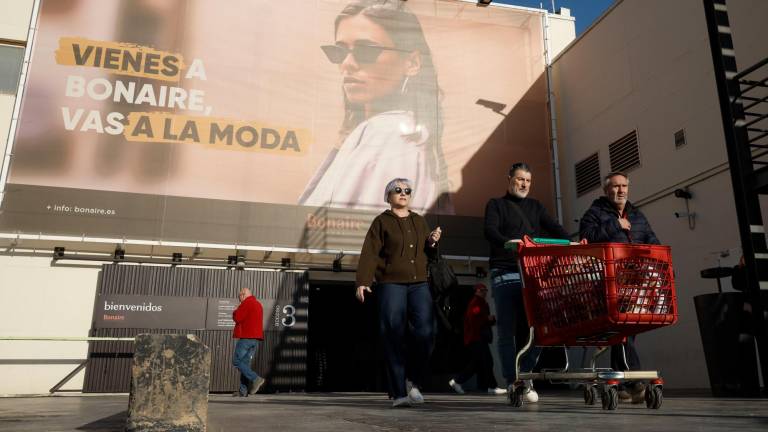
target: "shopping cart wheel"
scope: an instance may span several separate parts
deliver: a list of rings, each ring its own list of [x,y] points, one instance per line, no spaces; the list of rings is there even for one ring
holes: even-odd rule
[[[509,401],[511,406],[517,408],[522,407],[523,403],[523,397],[525,390],[525,386],[521,386],[516,388],[513,392],[509,394]]]
[[[598,398],[598,390],[596,386],[589,384],[584,386],[584,400],[586,405],[595,405]]]
[[[659,409],[661,406],[663,401],[662,386],[654,386],[646,390],[645,399],[647,408],[652,409]]]
[[[604,392],[601,395],[602,408],[605,410],[616,410],[618,405],[618,391],[616,386],[608,386]]]

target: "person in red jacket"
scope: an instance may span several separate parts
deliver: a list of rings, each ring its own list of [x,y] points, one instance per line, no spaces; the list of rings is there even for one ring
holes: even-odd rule
[[[491,315],[489,306],[486,300],[488,289],[483,283],[477,283],[474,287],[474,294],[467,307],[464,318],[464,343],[470,354],[470,360],[464,370],[456,378],[449,380],[449,384],[458,394],[463,394],[464,390],[461,384],[468,380],[472,375],[477,374],[477,387],[482,390],[487,389],[489,394],[506,394],[506,390],[498,388],[493,369],[493,359],[488,345],[492,340],[492,327],[496,322],[495,316]]]
[[[260,343],[263,339],[263,308],[261,304],[251,293],[250,288],[241,288],[239,292],[240,305],[233,311],[233,319],[235,325],[232,337],[238,339],[235,348],[233,358],[233,364],[240,372],[240,382],[239,391],[232,395],[246,397],[257,392],[264,383],[264,379],[251,369],[252,360]]]

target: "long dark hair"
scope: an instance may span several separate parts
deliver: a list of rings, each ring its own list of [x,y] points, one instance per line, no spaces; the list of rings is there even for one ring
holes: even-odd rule
[[[408,79],[406,91],[402,93],[396,92],[392,95],[376,103],[376,108],[381,111],[399,109],[413,112],[415,123],[426,128],[429,133],[429,137],[426,143],[430,155],[428,163],[441,191],[447,191],[447,169],[441,143],[443,130],[442,113],[442,94],[438,84],[437,76],[430,50],[418,18],[406,8],[402,0],[356,0],[345,7],[335,20],[335,33],[343,20],[358,15],[363,15],[383,28],[394,42],[395,47],[409,52],[418,51],[421,57],[419,72]],[[344,93],[345,114],[340,133],[342,141],[358,124],[366,120],[364,107],[351,103]]]

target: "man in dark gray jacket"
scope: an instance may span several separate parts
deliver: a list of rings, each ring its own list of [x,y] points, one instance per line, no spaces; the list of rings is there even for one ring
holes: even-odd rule
[[[629,180],[627,174],[620,172],[611,172],[604,179],[604,188],[605,196],[596,199],[580,221],[580,237],[591,243],[615,242],[621,243],[660,244],[648,221],[642,212],[631,204],[628,200]],[[623,344],[616,345],[611,348],[611,367],[615,370],[637,370],[641,368],[640,361],[634,345],[634,335]],[[644,401],[645,386],[641,383],[629,383],[619,392],[620,400],[627,402],[640,403]]]

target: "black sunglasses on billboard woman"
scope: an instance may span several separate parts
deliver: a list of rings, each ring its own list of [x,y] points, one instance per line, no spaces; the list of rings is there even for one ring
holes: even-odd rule
[[[400,187],[396,187],[393,189],[393,193],[398,194],[404,193],[406,195],[411,195],[412,191],[412,189],[410,188],[406,188],[404,189]]]
[[[351,53],[355,61],[359,64],[370,64],[375,62],[384,50],[404,52],[409,51],[391,47],[386,47],[375,45],[370,45],[363,44],[355,46],[351,49],[342,45],[323,45],[321,48],[331,63],[336,64],[341,64],[347,56]]]

